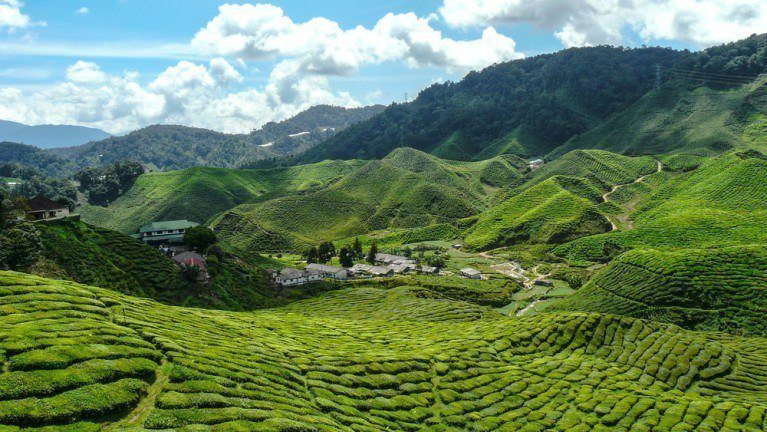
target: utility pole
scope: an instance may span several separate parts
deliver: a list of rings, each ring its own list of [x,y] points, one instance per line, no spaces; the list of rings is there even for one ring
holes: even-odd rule
[[[660,88],[662,75],[661,74],[661,68],[660,64],[656,64],[655,81],[655,87],[654,87],[656,90]]]

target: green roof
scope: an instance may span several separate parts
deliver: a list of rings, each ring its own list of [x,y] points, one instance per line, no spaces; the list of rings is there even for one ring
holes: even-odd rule
[[[200,225],[198,223],[186,220],[175,220],[173,221],[162,221],[154,222],[140,228],[140,233],[157,231],[168,230],[173,230],[184,229]]]

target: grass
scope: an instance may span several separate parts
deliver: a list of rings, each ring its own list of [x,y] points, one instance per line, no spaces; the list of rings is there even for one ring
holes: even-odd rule
[[[85,206],[81,210],[83,220],[93,224],[127,233],[137,232],[139,227],[152,221],[185,219],[203,223],[218,213],[244,203],[263,200],[292,193],[303,193],[322,187],[362,165],[357,161],[329,161],[309,165],[269,170],[243,170],[203,167],[195,167],[178,171],[150,173],[140,176],[130,190],[107,207]]]
[[[757,338],[746,339],[686,331],[672,325],[591,313],[540,314],[512,320],[479,305],[416,294],[424,288],[402,286],[390,289],[362,286],[330,293],[281,308],[251,312],[230,312],[172,307],[102,289],[0,271],[0,360],[5,366],[1,382],[13,374],[17,382],[35,382],[36,374],[60,374],[59,388],[42,390],[30,384],[0,400],[0,425],[8,429],[51,426],[58,430],[95,430],[100,425],[126,425],[138,430],[174,429],[193,430],[305,430],[328,431],[431,430],[763,430],[767,405],[767,341]],[[47,358],[37,353],[101,346],[89,359],[26,364],[24,369],[15,368],[16,358]],[[118,373],[102,368],[70,377],[69,368],[87,369],[94,362],[115,362],[128,360]],[[162,367],[168,379],[159,383],[153,404],[143,400],[155,377],[145,371]]]

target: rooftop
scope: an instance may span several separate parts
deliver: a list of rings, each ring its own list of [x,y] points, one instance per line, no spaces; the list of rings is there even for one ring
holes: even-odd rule
[[[69,207],[59,203],[42,196],[36,196],[28,201],[31,211],[51,211],[64,209]]]
[[[478,275],[482,273],[478,270],[473,268],[467,267],[467,268],[460,269],[461,273],[472,275]]]
[[[153,222],[140,228],[140,233],[159,231],[172,230],[177,230],[189,228],[199,226],[198,223],[186,220],[175,220],[171,221],[163,221]]]

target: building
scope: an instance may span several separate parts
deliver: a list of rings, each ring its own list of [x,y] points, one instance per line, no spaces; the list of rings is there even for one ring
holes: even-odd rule
[[[146,243],[152,245],[175,244],[183,244],[183,239],[186,229],[198,226],[200,224],[186,220],[175,220],[173,221],[165,221],[153,222],[140,228],[138,237]]]
[[[29,206],[29,210],[26,212],[29,218],[36,221],[43,220],[59,219],[70,215],[70,211],[68,206],[51,200],[41,196],[36,196],[28,201]]]
[[[471,279],[482,279],[482,274],[479,270],[472,268],[468,267],[460,270],[461,277],[462,276]]]
[[[304,271],[293,268],[284,268],[279,273],[275,272],[272,275],[275,283],[280,286],[295,286],[320,281],[322,278],[322,274],[319,270],[309,269]]]
[[[553,281],[538,279],[534,281],[534,285],[546,287],[553,287],[554,285]]]
[[[187,251],[175,255],[171,258],[182,270],[188,268],[197,267],[200,272],[198,278],[201,281],[207,281],[209,278],[206,267],[206,261],[204,256],[196,252],[191,251]]]
[[[416,268],[417,271],[422,274],[435,275],[439,275],[440,271],[439,272],[439,268],[430,266],[422,265]]]
[[[544,165],[544,163],[545,163],[543,159],[536,159],[531,161],[530,161],[528,165],[530,169],[537,169]]]
[[[377,253],[375,257],[375,263],[381,265],[389,265],[416,264],[415,260],[405,257],[391,254]]]
[[[391,264],[386,267],[388,269],[393,270],[395,274],[407,274],[412,271],[416,269],[417,265],[415,263],[411,264],[406,263],[404,264]]]
[[[355,276],[360,276],[383,277],[392,277],[395,273],[393,269],[387,267],[377,266],[360,263],[354,265],[351,269],[352,274]]]
[[[322,272],[322,277],[344,281],[348,279],[349,275],[349,270],[343,268],[321,264],[312,263],[307,265],[306,268],[308,270],[316,270]]]

